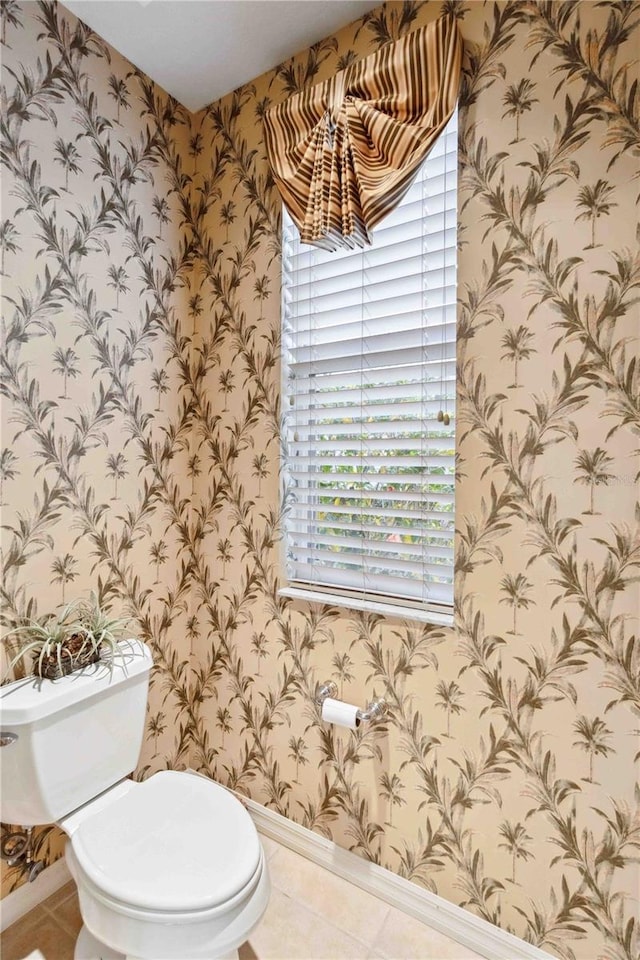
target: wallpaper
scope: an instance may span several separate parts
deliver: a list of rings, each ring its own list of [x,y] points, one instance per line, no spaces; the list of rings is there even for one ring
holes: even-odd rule
[[[194,698],[193,765],[276,811],[561,957],[637,959],[640,815],[637,781],[639,674],[638,640],[640,533],[637,510],[639,397],[636,214],[639,126],[637,89],[638,5],[580,3],[387,3],[360,21],[209,107],[192,120],[193,141],[203,145],[195,184],[202,215],[195,225],[194,288],[209,319],[196,327],[200,350],[217,358],[202,386],[210,405],[196,419],[199,446],[198,512],[216,519],[198,546],[198,632],[193,663],[218,675],[212,688]],[[440,15],[444,8],[458,18],[466,49],[460,107],[458,466],[455,629],[447,630],[281,599],[278,481],[279,369],[279,203],[265,160],[260,118],[268,106]],[[321,724],[312,698],[317,681],[335,678],[343,698],[361,705],[382,694],[391,705],[388,721],[352,732]]]
[[[638,707],[640,703],[638,441],[640,431],[637,207],[640,128],[637,91],[638,3],[439,2],[388,4],[192,117],[58,7],[9,3],[3,7],[5,118],[2,222],[4,345],[2,561],[5,619],[50,606],[97,583],[108,602],[129,608],[157,660],[140,775],[186,764],[562,958],[637,960],[640,826]],[[456,15],[466,46],[460,110],[458,462],[455,627],[446,629],[280,599],[279,423],[280,206],[265,160],[260,121],[267,106],[442,14]],[[322,725],[312,697],[317,680],[336,678],[343,698],[361,704],[383,694],[391,707],[387,721],[352,732]],[[47,858],[60,852],[48,827],[38,834]],[[7,870],[4,890],[22,879]]]
[[[2,209],[0,231],[2,258],[2,433],[0,446],[2,577],[0,583],[4,626],[21,617],[49,614],[64,602],[95,589],[114,614],[131,614],[131,631],[151,643],[156,663],[149,703],[148,735],[141,760],[142,770],[178,765],[187,754],[187,741],[181,725],[182,676],[188,668],[191,593],[189,531],[193,519],[189,467],[192,411],[188,400],[192,361],[186,307],[192,253],[182,211],[188,154],[189,115],[61,7],[49,4],[8,2],[2,4]],[[35,856],[48,863],[63,852],[64,836],[49,826],[36,830]],[[25,880],[20,869],[3,864],[3,895]]]

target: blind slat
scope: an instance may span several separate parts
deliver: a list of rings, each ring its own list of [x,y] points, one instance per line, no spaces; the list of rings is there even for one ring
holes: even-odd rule
[[[421,433],[430,428],[433,432],[439,425],[437,418],[437,403],[432,403],[431,408],[432,416],[419,419],[409,414],[400,420],[391,420],[390,416],[399,412],[398,407],[378,408],[376,415],[387,413],[388,419],[377,421],[371,417],[365,417],[358,422],[345,422],[341,419],[328,419],[324,410],[318,412],[318,418],[309,416],[306,420],[298,423],[294,437],[294,443],[323,443],[325,439],[330,446],[334,437],[361,439],[359,438],[394,435],[404,437],[410,436],[415,444],[415,432]],[[422,438],[422,445],[431,450],[451,446],[450,437],[427,436]],[[306,411],[308,415],[316,411]]]
[[[298,587],[310,587],[312,593],[314,587],[326,588],[331,595],[341,591],[347,598],[357,594],[361,599],[382,600],[395,599],[401,601],[399,609],[403,611],[402,600],[409,600],[409,605],[430,608],[442,612],[442,607],[449,607],[451,601],[447,598],[451,590],[449,585],[429,584],[429,593],[428,604],[425,604],[424,597],[418,585],[400,582],[398,589],[390,590],[390,585],[386,582],[382,585],[382,589],[377,589],[378,585],[368,577],[364,588],[361,575],[359,581],[351,586],[341,586],[337,588],[335,583],[330,580],[327,582],[321,577],[322,571],[312,571],[314,578],[310,580],[302,575],[298,575],[292,579]],[[328,598],[327,603],[332,602]],[[348,601],[345,606],[349,606]]]
[[[411,448],[417,440],[394,440],[378,437],[369,440],[360,450],[356,441],[343,440],[323,444],[319,442],[289,442],[288,453],[297,462],[292,464],[290,471],[304,475],[313,475],[319,484],[325,475],[328,479],[336,474],[330,467],[346,467],[348,472],[337,473],[337,483],[351,481],[355,475],[352,471],[362,471],[364,482],[382,484],[400,468],[406,468],[415,477],[439,477],[445,482],[449,482],[454,474],[452,452],[439,450],[429,452],[429,456],[421,455]],[[310,459],[317,460],[322,457],[331,462],[322,464],[324,472],[317,466],[310,470],[303,462]],[[384,453],[390,442],[396,445],[392,455]],[[372,466],[383,468],[376,472],[371,471]]]
[[[341,324],[332,321],[317,326],[315,330],[300,330],[295,340],[292,336],[285,350],[288,366],[295,377],[302,374],[298,367],[306,362],[318,359],[312,351],[322,350],[326,357],[349,355],[356,361],[360,353],[354,357],[352,353],[353,341],[362,346],[362,353],[371,353],[376,348],[393,348],[395,339],[384,327],[384,320],[393,324],[394,332],[399,335],[415,333],[415,324],[422,324],[431,316],[438,318],[418,344],[421,353],[414,355],[411,363],[441,363],[443,356],[455,362],[455,353],[441,347],[456,344],[451,332],[456,330],[455,316],[456,304],[451,302],[396,313],[386,317],[354,317],[351,311],[344,311]],[[389,381],[391,372],[400,364],[400,359],[394,364],[389,364],[385,380]]]
[[[380,517],[404,517],[403,509],[397,506],[401,503],[412,504],[412,509],[406,508],[414,524],[429,515],[425,512],[424,501],[439,505],[445,518],[447,508],[453,507],[453,493],[425,493],[421,494],[417,491],[409,492],[396,490],[386,494],[382,491],[376,490],[368,499],[394,505],[387,507],[375,507],[375,513]],[[315,487],[312,494],[308,500],[303,500],[304,492],[296,488],[294,493],[299,504],[307,504],[317,510],[328,510],[327,504],[318,504],[319,493]],[[355,500],[359,502],[363,500],[362,491],[340,490],[336,489],[334,500]],[[344,507],[336,504],[331,507],[331,513],[353,513],[353,507]],[[361,509],[364,514],[368,512],[366,506]],[[321,495],[325,497],[329,495],[326,491]]]
[[[411,416],[416,419],[429,420],[436,417],[443,399],[453,396],[453,389],[439,393],[439,384],[431,389],[427,398],[421,402],[411,384],[390,384],[369,390],[364,397],[359,387],[341,389],[339,402],[332,394],[307,393],[297,396],[294,404],[296,416],[300,416],[302,422],[310,421],[312,413],[315,422],[332,421],[340,422],[347,416],[355,417],[354,406],[358,405],[358,416],[364,420],[379,417],[388,405],[398,417]],[[454,383],[452,379],[449,385],[453,388]]]
[[[319,513],[318,528],[322,533],[339,530],[347,534],[351,531],[361,531],[365,534],[384,534],[388,536],[407,536],[407,528],[393,525],[377,524],[367,524],[360,521],[349,522],[344,520],[342,515],[334,516],[334,511],[328,508],[327,513]],[[450,530],[444,530],[439,527],[429,527],[427,531],[423,530],[429,541],[436,540],[446,543],[453,543],[453,518]],[[301,518],[294,517],[290,519],[289,527],[292,537],[301,536],[308,537],[308,522]],[[407,516],[414,519],[409,512]],[[393,520],[400,519],[394,516]],[[437,517],[433,513],[431,517]]]
[[[317,329],[342,323],[342,312],[357,306],[360,312],[356,319],[370,319],[380,316],[413,313],[414,309],[402,309],[392,304],[379,313],[373,313],[373,307],[384,299],[393,300],[398,296],[393,287],[402,295],[413,292],[422,294],[419,309],[423,310],[432,307],[441,307],[443,301],[455,307],[456,296],[454,264],[449,261],[443,263],[432,264],[412,273],[404,273],[402,277],[397,277],[397,271],[404,268],[404,264],[392,264],[393,272],[387,280],[376,279],[375,283],[368,281],[366,271],[360,273],[358,283],[343,283],[326,284],[324,293],[316,298],[308,294],[307,286],[313,288],[315,284],[307,284],[300,288],[298,297],[287,304],[288,308],[296,313],[296,329],[288,332],[299,333],[307,329]],[[428,292],[421,288],[422,278],[429,275],[437,282]],[[437,318],[426,315],[424,326],[428,328]]]
[[[426,307],[442,307],[442,291],[449,293],[449,305],[455,305],[454,267],[450,265],[444,268],[424,272],[434,274],[434,287],[428,294],[422,290],[420,278],[414,276],[413,289],[409,289],[409,283],[397,284],[393,281],[376,284],[367,282],[367,277],[363,276],[363,286],[358,290],[338,291],[329,293],[314,300],[303,298],[291,307],[296,309],[299,322],[297,329],[301,331],[308,327],[319,329],[325,326],[331,326],[337,313],[341,318],[362,320],[419,313],[422,322],[422,312]],[[419,329],[424,329],[421,321]],[[308,309],[310,302],[313,309]]]
[[[398,584],[405,585],[407,597],[419,599],[423,597],[422,590],[425,582],[440,583],[442,590],[442,594],[446,595],[446,586],[452,584],[452,577],[447,575],[448,565],[422,564],[406,569],[397,566],[392,570],[381,571],[372,564],[367,567],[357,557],[350,561],[334,554],[327,554],[316,558],[313,562],[306,560],[297,562],[295,568],[300,578],[311,579],[309,574],[315,571],[319,582],[331,585],[335,582],[340,563],[344,565],[344,587],[366,589],[365,580],[377,585],[377,589],[386,582],[392,583],[397,588],[389,593],[398,596]]]
[[[315,556],[317,548],[326,549],[345,547],[360,553],[379,562],[390,556],[408,559],[418,558],[417,562],[422,567],[424,550],[428,549],[431,559],[453,560],[453,546],[443,546],[439,543],[431,545],[426,537],[427,547],[420,543],[411,543],[396,541],[375,540],[372,536],[365,535],[364,530],[362,536],[349,535],[348,531],[338,531],[330,533],[314,531],[312,543],[309,542],[309,533],[291,532],[291,542],[300,544],[302,553],[306,548],[310,556]]]
[[[402,368],[394,368],[393,376],[385,377],[384,372],[376,371],[375,379],[364,369],[356,387],[351,373],[341,371],[323,376],[321,389],[317,379],[312,373],[308,376],[299,370],[295,372],[296,385],[289,394],[289,406],[296,407],[296,397],[309,395],[323,402],[341,400],[343,390],[361,389],[376,397],[378,389],[404,387],[414,395],[416,390],[426,396],[442,395],[442,383],[450,390],[449,395],[453,395],[455,386],[455,357],[443,363],[427,361],[427,370],[430,380],[424,381],[424,362],[409,364]],[[436,370],[444,372],[444,376],[436,379],[434,375]],[[430,366],[433,372],[429,374]]]
[[[405,366],[418,362],[424,357],[423,362],[427,361],[425,354],[428,348],[430,362],[434,364],[448,359],[455,362],[455,344],[450,342],[430,345],[409,344],[394,350],[390,345],[388,340],[380,344],[381,349],[377,351],[372,350],[361,352],[355,356],[345,353],[338,356],[332,355],[321,348],[303,348],[300,352],[305,357],[291,367],[297,375],[299,366],[306,367],[312,366],[312,371],[304,368],[303,373],[308,376],[311,372],[315,376],[356,369],[369,369],[370,373],[375,370],[376,376],[385,377],[384,371],[397,366]],[[350,341],[351,347],[355,346],[357,342]],[[393,369],[394,379],[398,379]]]

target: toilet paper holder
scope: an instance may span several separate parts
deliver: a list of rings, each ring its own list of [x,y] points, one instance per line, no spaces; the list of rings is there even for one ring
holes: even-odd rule
[[[388,711],[388,706],[386,702],[382,697],[369,702],[365,709],[358,709],[356,714],[357,718],[360,722],[375,722],[385,717]],[[337,683],[331,679],[317,684],[314,699],[316,704],[321,707],[324,700],[328,698],[337,699],[338,689]]]

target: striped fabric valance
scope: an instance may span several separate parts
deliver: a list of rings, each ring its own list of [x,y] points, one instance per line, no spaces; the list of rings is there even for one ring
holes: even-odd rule
[[[447,16],[382,47],[378,52],[354,63],[325,82],[306,89],[267,110],[264,120],[267,154],[277,186],[304,243],[331,250],[343,247],[363,247],[371,243],[370,231],[400,202],[421,164],[455,109],[463,48],[455,19]]]

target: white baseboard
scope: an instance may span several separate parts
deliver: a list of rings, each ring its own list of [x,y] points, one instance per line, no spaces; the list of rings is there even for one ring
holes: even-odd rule
[[[32,883],[26,882],[3,898],[0,902],[0,930],[3,931],[54,893],[72,879],[64,856],[45,869]]]
[[[419,920],[489,960],[555,960],[549,954],[446,900],[378,865],[365,860],[339,847],[334,843],[255,802],[237,793],[247,808],[260,832],[370,893],[392,906]]]

